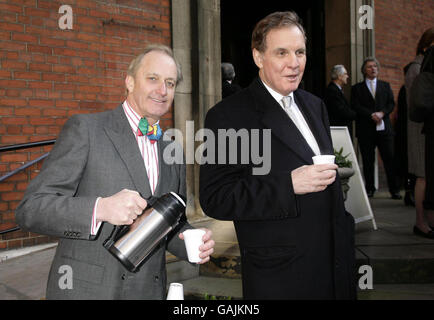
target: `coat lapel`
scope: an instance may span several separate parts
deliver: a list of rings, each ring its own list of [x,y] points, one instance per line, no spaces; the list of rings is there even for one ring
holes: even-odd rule
[[[168,165],[164,160],[163,154],[164,152],[164,148],[171,142],[167,142],[162,139],[161,138],[158,142],[157,146],[158,152],[158,167],[159,173],[158,178],[157,185],[155,189],[154,195],[160,195],[160,189],[161,189],[165,187],[161,185],[165,182],[169,182],[170,180],[170,169]]]
[[[144,162],[132,131],[121,105],[119,107],[112,111],[112,120],[104,128],[106,133],[119,153],[119,155],[125,164],[130,174],[130,176],[137,190],[141,195],[142,197],[147,198],[151,196],[151,190],[145,167]]]
[[[272,135],[281,141],[306,163],[312,163],[311,157],[315,155],[295,125],[282,108],[269,93],[258,77],[252,84],[250,88],[252,93],[255,97],[254,101],[256,101],[256,108],[263,113],[261,120],[265,127],[271,129]]]
[[[299,91],[298,90],[294,92],[295,101],[300,110],[304,117],[309,127],[317,142],[321,152],[321,154],[333,154],[333,150],[332,145],[330,142],[329,133],[325,130],[329,130],[325,126],[320,113],[325,112],[325,107],[318,108],[318,106],[310,106],[308,101],[306,101],[300,97]]]

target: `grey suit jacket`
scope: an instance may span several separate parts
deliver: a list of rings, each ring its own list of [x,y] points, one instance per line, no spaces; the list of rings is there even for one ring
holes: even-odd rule
[[[134,136],[121,105],[120,106],[114,110],[97,114],[72,116],[66,123],[42,169],[38,176],[30,182],[23,199],[16,211],[17,222],[22,228],[38,233],[59,237],[59,244],[51,268],[47,288],[47,299],[164,299],[166,284],[165,255],[166,248],[181,259],[187,258],[184,243],[178,237],[178,233],[190,227],[184,216],[181,223],[153,253],[137,273],[129,273],[103,246],[103,242],[111,233],[113,226],[105,221],[96,236],[90,236],[92,211],[97,198],[110,196],[124,189],[136,190],[145,198],[152,196],[143,160]],[[185,165],[179,164],[167,165],[163,160],[163,149],[169,143],[162,140],[158,142],[159,156],[159,179],[154,196],[160,196],[165,193],[173,191],[185,196]],[[58,282],[64,281],[62,266],[70,266],[73,273],[73,289],[62,289]]]

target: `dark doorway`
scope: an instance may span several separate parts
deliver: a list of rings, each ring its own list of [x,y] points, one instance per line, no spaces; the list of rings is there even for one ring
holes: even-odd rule
[[[260,5],[256,5],[255,2],[221,0],[221,36],[222,62],[230,62],[234,65],[236,73],[235,82],[239,84],[243,88],[248,86],[254,77],[258,75],[258,70],[253,61],[250,47],[251,45],[251,34],[256,23],[270,13],[277,11],[286,11],[291,10],[296,12],[300,16],[307,34],[307,64],[302,82],[300,87],[322,98],[325,88],[325,53],[324,20],[324,1],[318,0],[290,1],[273,0],[263,1]]]

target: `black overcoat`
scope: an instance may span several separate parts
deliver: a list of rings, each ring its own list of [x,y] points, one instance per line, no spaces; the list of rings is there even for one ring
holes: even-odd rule
[[[226,148],[226,161],[218,161],[222,149],[215,148],[216,162],[200,165],[200,203],[205,213],[213,218],[234,221],[241,254],[244,299],[354,299],[356,294],[354,278],[354,219],[345,211],[339,179],[322,192],[294,195],[290,171],[305,165],[312,165],[313,152],[288,116],[257,77],[249,87],[217,104],[207,112],[205,127],[212,130],[217,137],[219,129],[235,129],[236,133],[243,129],[248,129],[252,149],[259,139],[259,152],[270,152],[270,171],[264,175],[252,175],[253,168],[266,167],[251,156],[248,161],[240,161],[240,153],[237,164],[229,163],[228,154],[231,148]],[[294,92],[295,100],[311,129],[323,154],[332,154],[333,150],[325,104],[320,99],[305,91],[299,89]],[[263,133],[263,129],[271,129],[271,140],[254,137],[258,130]],[[238,143],[238,154],[241,149]]]

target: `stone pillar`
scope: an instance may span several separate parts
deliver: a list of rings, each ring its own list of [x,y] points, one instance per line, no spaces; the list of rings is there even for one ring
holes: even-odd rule
[[[374,0],[351,0],[350,3],[351,29],[351,75],[352,73],[351,83],[354,84],[363,80],[363,76],[360,69],[362,65],[363,61],[366,57],[375,55],[375,38],[374,25],[375,19],[371,22],[373,23],[372,28],[368,28],[362,29],[360,26],[360,21],[365,13],[362,9],[362,13],[359,11],[361,7],[367,5],[372,9],[372,15],[375,11],[374,6]]]
[[[181,66],[183,74],[183,81],[177,86],[174,101],[174,127],[182,131],[183,137],[183,143],[184,151],[186,152],[187,131],[186,126],[187,121],[193,121],[193,88],[192,65],[192,23],[195,19],[192,17],[190,0],[172,0],[172,45],[174,53]],[[186,170],[187,196],[187,208],[186,212],[189,219],[194,218],[196,211],[194,198],[195,194],[194,189],[194,165],[187,163]]]
[[[187,195],[188,199],[187,210],[187,216],[190,221],[204,217],[199,202],[199,166],[196,162],[192,164],[190,160],[194,160],[194,151],[201,142],[194,143],[195,133],[203,127],[206,112],[217,102],[221,99],[221,73],[220,69],[221,59],[220,28],[220,0],[172,0],[172,44],[174,52],[182,67],[184,79],[177,87],[174,105],[174,118],[175,128],[181,130],[183,137],[184,150],[188,159],[187,166]],[[194,131],[187,128],[187,120],[191,127],[194,120]]]
[[[203,128],[205,118],[207,111],[221,99],[221,45],[220,22],[220,0],[197,0],[198,28],[197,36],[198,58],[198,87],[199,91],[198,102],[198,109],[195,115],[195,130]],[[199,165],[195,164],[195,195],[197,214],[204,216],[200,209],[199,198]]]

